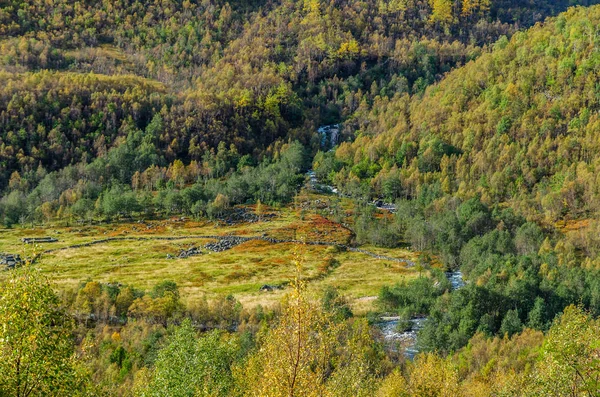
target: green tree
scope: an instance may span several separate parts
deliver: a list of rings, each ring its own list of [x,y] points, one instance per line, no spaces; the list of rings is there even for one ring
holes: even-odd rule
[[[183,322],[175,331],[164,348],[159,351],[155,366],[149,377],[149,381],[146,386],[137,391],[138,395],[144,397],[158,396],[162,397],[227,396],[231,395],[233,384],[231,366],[234,361],[237,348],[234,338],[225,336],[216,330],[199,338],[189,319]]]
[[[177,284],[173,281],[169,280],[165,280],[155,285],[151,293],[152,298],[160,298],[164,297],[166,292],[170,292],[178,299],[180,295]]]
[[[542,330],[546,327],[546,306],[543,298],[538,296],[535,300],[534,305],[532,309],[528,315],[528,321],[527,326],[531,328]]]
[[[516,333],[521,331],[522,327],[522,324],[516,309],[508,311],[503,320],[501,325],[500,332],[503,334],[508,334],[509,337]]]
[[[531,375],[527,380],[527,388],[520,395],[531,396],[551,395],[556,396],[600,396],[600,363],[598,359],[599,334],[600,328],[598,320],[594,320],[586,313],[574,306],[569,306],[555,322],[550,329],[544,344],[541,358]]]

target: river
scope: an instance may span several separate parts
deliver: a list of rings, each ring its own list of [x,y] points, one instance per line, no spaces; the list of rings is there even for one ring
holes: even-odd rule
[[[410,320],[411,324],[411,328],[409,331],[397,332],[399,317],[383,317],[378,326],[382,332],[384,338],[384,342],[387,348],[396,351],[403,348],[405,356],[409,359],[412,360],[418,352],[417,343],[418,332],[422,329],[427,318],[425,317],[414,318]],[[318,130],[321,140],[321,147],[331,149],[338,143],[339,125],[330,125],[326,126],[321,126]],[[312,169],[307,172],[310,188],[316,191],[338,195],[342,195],[336,187],[321,183]],[[464,280],[460,271],[447,272],[446,275],[451,284],[453,290],[457,290],[464,286]],[[377,208],[392,213],[396,213],[396,205],[382,201],[384,200],[374,200],[371,204]]]
[[[384,341],[386,348],[395,351],[404,350],[405,357],[412,361],[419,352],[417,345],[418,333],[423,327],[427,318],[423,317],[414,318],[410,320],[412,324],[410,331],[397,332],[397,328],[399,321],[399,317],[382,317],[382,321],[378,325],[383,335]],[[446,275],[452,286],[452,290],[461,289],[464,285],[464,280],[460,271],[447,272]]]

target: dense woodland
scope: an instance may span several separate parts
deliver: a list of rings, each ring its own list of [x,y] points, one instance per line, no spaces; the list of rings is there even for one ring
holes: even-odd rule
[[[463,350],[444,356],[433,353],[422,353],[413,362],[387,355],[366,319],[353,317],[344,299],[333,289],[318,299],[307,294],[302,281],[297,279],[291,292],[278,308],[246,310],[231,296],[187,306],[181,301],[176,283],[165,281],[146,292],[122,285],[85,282],[76,290],[57,296],[48,282],[35,270],[24,268],[13,272],[0,291],[0,321],[8,326],[0,328],[3,344],[0,350],[0,393],[8,396],[47,395],[99,396],[108,395],[161,396],[378,396],[385,397],[414,396],[590,396],[598,395],[597,380],[600,369],[597,360],[597,344],[600,325],[592,315],[575,306],[567,306],[544,333],[528,328],[511,336],[493,337],[479,331]]]
[[[293,200],[311,167],[320,179],[356,201],[351,225],[357,242],[390,247],[406,245],[422,253],[423,278],[380,290],[378,312],[364,318],[354,317],[343,296],[333,289],[318,297],[307,295],[300,276],[280,308],[246,310],[231,296],[189,305],[180,298],[176,284],[166,281],[150,291],[86,280],[75,290],[56,293],[47,281],[30,269],[16,271],[0,287],[0,325],[0,363],[0,395],[145,395],[489,396],[598,396],[597,352],[600,308],[599,134],[600,8],[589,1],[432,0],[296,1],[105,1],[9,1],[0,5],[0,221],[5,227],[179,214],[216,218],[238,203],[284,204]],[[413,363],[385,351],[369,321],[382,313],[429,317],[419,335],[421,353]],[[322,147],[317,126],[341,123],[341,142],[335,147]],[[443,273],[431,263],[463,271],[467,286],[452,293]],[[373,198],[395,203],[396,213],[374,217]],[[48,371],[40,371],[46,356],[53,357]]]
[[[419,339],[424,348],[440,351],[452,351],[466,345],[478,331],[491,335],[513,334],[526,326],[542,330],[569,304],[579,304],[597,315],[598,271],[597,115],[599,103],[597,95],[596,34],[599,14],[597,8],[573,9],[542,25],[495,43],[493,50],[448,75],[421,95],[397,95],[392,98],[377,98],[378,104],[363,114],[357,113],[345,123],[345,128],[354,128],[358,137],[352,142],[343,142],[335,152],[319,153],[315,158],[316,172],[349,194],[358,198],[373,195],[396,201],[398,210],[393,219],[369,225],[368,209],[360,218],[358,232],[364,240],[391,246],[405,240],[418,250],[436,253],[449,268],[460,268],[471,282],[464,288],[448,296],[416,284],[412,288],[435,299],[423,311],[431,315]],[[417,294],[401,286],[383,292],[383,298],[407,316],[422,313],[414,309]],[[559,225],[581,219],[586,219],[586,227],[562,231]]]
[[[273,144],[297,140],[314,152],[319,147],[314,131],[318,125],[361,118],[363,114],[383,108],[378,101],[421,92],[448,71],[478,57],[495,40],[561,10],[572,3],[489,1],[366,1],[340,2],[243,2],[243,6],[221,2],[158,2],[147,7],[137,2],[90,2],[85,4],[66,2],[11,2],[2,6],[0,25],[3,33],[0,108],[0,189],[8,194],[29,195],[40,183],[49,184],[66,166],[86,167],[124,145],[146,152],[147,158],[131,163],[117,161],[113,166],[97,165],[105,175],[102,189],[109,189],[112,179],[124,184],[133,184],[128,175],[115,175],[114,167],[142,173],[152,166],[167,167],[179,158],[185,165],[198,161],[206,173],[213,172],[209,164],[203,164],[205,157],[216,154],[219,142],[243,156],[248,154],[255,164],[273,156]],[[61,205],[55,198],[78,185],[88,188],[90,177],[70,178],[70,186],[54,185],[52,198],[46,200],[56,214]],[[39,203],[32,203],[21,209],[29,220],[39,220]],[[7,211],[5,201],[0,206],[4,223],[15,223],[14,211]],[[354,129],[345,134],[347,139],[354,137]],[[97,191],[88,198],[98,199]]]

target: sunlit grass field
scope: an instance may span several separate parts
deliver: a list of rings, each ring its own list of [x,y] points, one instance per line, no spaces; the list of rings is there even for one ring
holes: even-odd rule
[[[162,280],[171,280],[177,283],[185,300],[190,302],[205,297],[209,298],[232,294],[246,306],[267,305],[277,302],[286,291],[285,285],[298,275],[298,261],[301,269],[300,276],[307,281],[308,288],[318,294],[329,286],[335,287],[346,296],[358,311],[367,310],[383,285],[391,285],[418,275],[418,271],[398,262],[376,259],[365,254],[338,249],[335,245],[351,243],[352,233],[341,225],[311,211],[301,210],[292,206],[278,209],[269,208],[267,212],[273,215],[255,223],[243,223],[229,226],[212,221],[194,221],[178,218],[137,222],[70,226],[28,227],[0,230],[0,252],[14,253],[29,258],[40,252],[111,237],[182,237],[176,240],[119,240],[83,247],[65,249],[43,254],[35,264],[60,288],[73,288],[83,281],[89,280],[127,284],[147,290]],[[305,241],[326,241],[332,244],[320,246],[297,243],[273,243],[261,240],[248,241],[222,252],[208,252],[194,257],[169,259],[168,255],[177,256],[182,249],[201,247],[213,239],[187,236],[226,236],[258,236]],[[417,253],[402,249],[385,249],[373,247],[362,247],[376,253],[416,261]],[[33,245],[22,244],[21,237],[55,236],[59,242]],[[281,291],[261,292],[260,287],[266,284],[285,286]],[[327,263],[336,264],[328,268]]]

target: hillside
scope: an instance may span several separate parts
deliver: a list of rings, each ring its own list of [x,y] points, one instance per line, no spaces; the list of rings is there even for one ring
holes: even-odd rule
[[[599,261],[597,231],[598,201],[597,182],[598,147],[597,44],[600,8],[575,8],[510,38],[501,38],[490,52],[447,74],[442,81],[413,96],[397,95],[393,98],[376,98],[372,109],[356,114],[343,127],[356,132],[356,140],[342,143],[334,152],[318,153],[314,162],[316,173],[335,184],[342,192],[355,197],[382,197],[396,203],[397,213],[394,221],[356,230],[365,241],[376,241],[369,235],[381,227],[387,231],[387,243],[400,239],[410,242],[413,248],[437,253],[448,268],[460,268],[471,284],[436,304],[422,334],[422,346],[435,350],[455,349],[464,345],[476,332],[505,334],[508,321],[514,321],[518,330],[524,325],[545,329],[550,325],[532,324],[551,319],[570,303],[578,303],[595,313],[598,286],[595,280]]]
[[[600,6],[593,1],[435,0],[308,0],[200,1],[10,0],[0,4],[0,396],[375,396],[380,397],[599,396],[600,266],[600,118]]]
[[[573,9],[530,30],[516,34],[511,40],[501,39],[494,46],[494,50],[446,76],[441,83],[427,89],[425,93],[409,99],[401,96],[391,100],[379,99],[373,110],[355,118],[350,125],[359,127],[355,142],[342,144],[335,155],[355,176],[373,178],[374,193],[392,198],[413,196],[431,181],[439,182],[444,193],[464,198],[479,195],[485,203],[508,203],[525,215],[540,220],[554,221],[566,217],[574,218],[597,212],[598,198],[595,189],[598,143],[596,130],[598,126],[597,113],[599,105],[596,85],[598,64],[595,35],[599,14],[598,7]],[[393,192],[384,192],[382,188],[389,174],[397,171],[404,176],[402,186]],[[371,176],[361,171],[368,168]]]
[[[161,118],[160,131],[152,131],[156,154],[150,165],[167,166],[177,158],[187,163],[200,160],[222,142],[228,150],[232,145],[240,155],[250,155],[255,163],[273,154],[272,144],[296,140],[317,151],[315,132],[319,125],[342,121],[371,108],[377,96],[385,98],[402,93],[418,93],[453,68],[479,56],[487,44],[565,8],[568,2],[555,1],[528,3],[505,1],[458,2],[448,9],[446,2],[411,1],[299,2],[293,1],[228,3],[220,1],[190,2],[162,1],[143,6],[138,2],[113,2],[91,1],[84,4],[58,0],[50,2],[28,2],[12,1],[2,5],[0,16],[3,80],[15,82],[4,86],[0,101],[1,126],[0,141],[0,187],[6,196],[15,190],[27,195],[40,181],[38,176],[72,166],[86,164],[103,157],[108,150],[122,145],[131,130],[144,132],[151,120]],[[97,75],[114,76],[110,100],[90,98],[91,80],[108,81]],[[132,74],[164,89],[158,94],[146,88],[128,93]],[[149,164],[141,161],[130,173],[143,172]],[[39,137],[51,137],[49,147],[39,147]],[[8,186],[11,177],[26,179],[27,183]],[[22,80],[45,81],[34,89]],[[76,123],[78,115],[91,119],[87,123]],[[94,73],[89,79],[72,74]],[[56,145],[64,146],[64,153],[56,153]],[[120,183],[131,184],[126,178]]]

